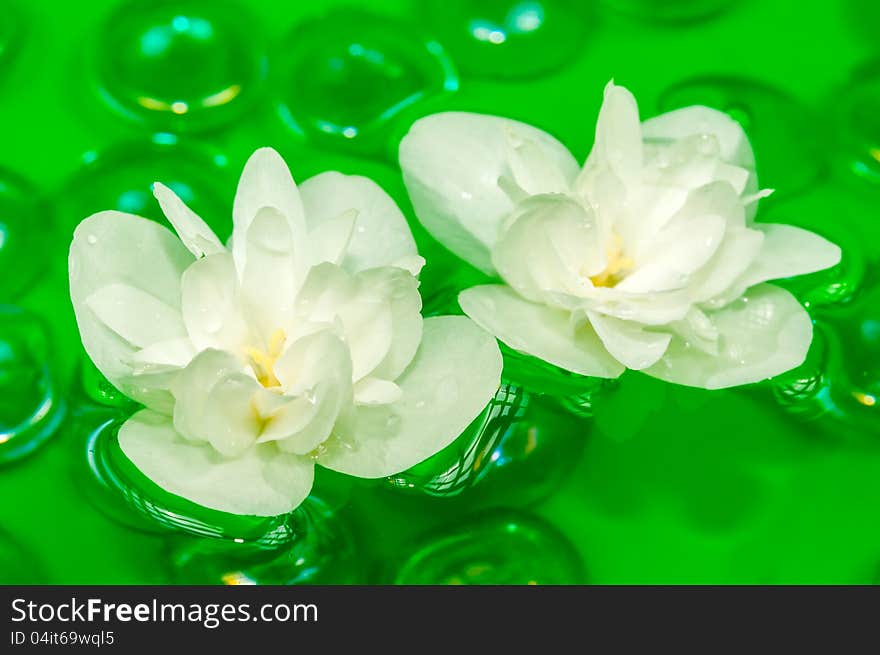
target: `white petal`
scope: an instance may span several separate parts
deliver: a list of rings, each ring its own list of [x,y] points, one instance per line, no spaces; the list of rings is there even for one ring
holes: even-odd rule
[[[133,354],[130,360],[135,374],[143,374],[160,370],[177,369],[185,367],[198,352],[189,337],[181,337],[155,343]]]
[[[251,225],[260,210],[267,207],[276,210],[287,222],[295,244],[305,243],[307,231],[301,199],[293,179],[285,162],[277,152],[270,148],[260,148],[253,153],[246,163],[239,182],[233,204],[233,230],[232,249],[237,268],[240,274],[244,271],[247,254],[247,236]]]
[[[316,450],[331,434],[343,408],[351,406],[351,395],[350,386],[343,386],[334,381],[319,383],[311,393],[309,400],[314,403],[315,410],[309,421],[297,432],[277,441],[278,448],[284,451],[300,455],[309,454]]]
[[[352,273],[375,267],[395,265],[399,261],[418,255],[416,245],[406,220],[392,198],[372,180],[361,176],[345,175],[335,172],[325,172],[308,179],[299,187],[309,229],[313,231],[320,230],[327,221],[336,220],[341,216],[355,212],[353,228],[345,248],[345,255],[341,262],[342,267]]]
[[[247,315],[249,324],[256,327],[256,331],[266,340],[278,329],[287,330],[291,322],[296,294],[303,273],[297,261],[294,239],[288,223],[280,212],[271,208],[260,209],[248,230],[244,245],[247,255],[247,263],[243,271],[239,270],[241,277],[242,304]]]
[[[286,394],[296,396],[303,394],[321,382],[330,381],[341,387],[346,387],[350,391],[352,376],[352,366],[347,346],[331,330],[324,330],[303,337],[293,342],[275,363],[275,373],[284,388]]]
[[[172,308],[180,308],[180,277],[194,258],[171,232],[154,222],[132,215],[110,211],[95,214],[81,222],[75,231],[69,254],[70,293],[82,341],[86,351],[99,370],[126,395],[149,406],[154,406],[155,393],[142,393],[140,386],[131,383],[131,357],[139,348],[121,337],[97,317],[85,300],[99,289],[113,283],[122,283],[138,289]],[[156,341],[161,340],[160,335],[168,329],[158,326]]]
[[[225,251],[223,245],[208,225],[196,214],[169,188],[159,182],[154,182],[153,187],[153,192],[164,214],[174,228],[183,243],[196,258]]]
[[[387,357],[391,349],[394,332],[394,315],[391,292],[387,285],[371,282],[387,269],[374,269],[351,276],[340,267],[327,263],[312,268],[297,298],[297,314],[310,322],[331,324],[340,321],[352,359],[354,380],[358,379],[374,371]],[[414,281],[412,277],[400,269],[388,269],[392,274],[396,271]]]
[[[144,348],[158,342],[187,336],[179,308],[171,306],[146,291],[125,283],[111,283],[106,286],[99,288],[85,299],[85,303],[95,316],[118,335],[134,346]]]
[[[758,182],[755,170],[755,160],[752,148],[747,136],[740,124],[724,112],[702,106],[691,106],[668,112],[647,120],[642,125],[642,132],[646,141],[665,141],[686,139],[695,136],[711,136],[718,141],[720,159],[729,165],[717,167],[713,175],[714,179],[726,179],[734,185],[739,193],[750,196],[758,191]],[[746,208],[746,215],[750,220],[757,210],[758,203],[752,200]]]
[[[349,246],[354,231],[358,213],[356,209],[349,209],[334,217],[326,218],[309,232],[309,240],[311,261],[313,265],[325,262],[341,265]]]
[[[713,299],[719,296],[732,287],[738,278],[749,268],[759,252],[764,237],[762,232],[744,227],[729,227],[721,244],[708,263],[692,279],[688,289],[689,296],[696,302],[707,302],[711,307],[714,303]]]
[[[426,264],[426,260],[422,257],[418,255],[413,255],[411,256],[404,257],[393,262],[392,266],[403,269],[410,273],[413,276],[418,276],[419,274]]]
[[[224,251],[198,259],[184,272],[181,283],[183,318],[188,334],[198,350],[213,348],[233,350],[240,348],[247,337],[248,329],[243,317],[239,294],[239,280],[231,254]]]
[[[594,311],[623,320],[636,322],[646,325],[664,325],[670,322],[684,318],[692,302],[689,297],[686,289],[681,289],[651,293],[630,293],[622,290],[618,287],[596,287],[587,291],[582,297],[566,296],[552,296],[551,304],[574,313],[582,313],[586,311]]]
[[[607,167],[626,187],[636,189],[640,183],[643,162],[642,137],[637,103],[634,97],[626,88],[615,85],[612,81],[606,85],[597,123],[594,146],[585,165],[585,170]]]
[[[257,395],[257,407],[261,409],[258,412],[264,424],[257,443],[282,440],[291,437],[301,431],[314,419],[317,409],[314,399],[305,395],[294,398],[286,397],[266,391]],[[272,405],[271,411],[263,411],[259,404],[262,399],[267,399]]]
[[[659,233],[651,246],[651,250],[643,253],[633,272],[625,277],[616,287],[621,291],[633,293],[650,293],[682,288],[687,284],[690,275],[705,265],[720,246],[725,229],[725,221],[721,216],[706,215],[698,218],[678,220],[673,219],[672,223]]]
[[[834,266],[841,261],[841,248],[811,231],[784,224],[756,224],[752,227],[764,233],[762,246],[754,262],[740,281],[743,285],[749,286],[765,281],[807,274]]]
[[[541,195],[532,197],[520,203],[510,218],[504,222],[500,236],[492,252],[492,261],[501,277],[524,297],[537,302],[541,301],[549,290],[578,295],[587,286],[593,286],[584,279],[601,272],[607,266],[604,246],[592,211],[569,197],[560,195]]]
[[[625,368],[609,354],[591,327],[587,324],[575,330],[571,324],[568,312],[529,302],[521,298],[509,287],[498,285],[483,285],[464,290],[459,296],[459,303],[466,314],[482,327],[512,348],[529,354],[567,370],[584,375],[609,378],[618,377]]]
[[[354,397],[356,402],[360,404],[388,404],[396,401],[400,399],[402,392],[399,386],[393,382],[373,377],[366,377],[357,382],[354,388]]]
[[[640,370],[652,365],[663,355],[671,339],[671,334],[662,332],[653,332],[636,323],[625,321],[590,311],[588,315],[591,324],[609,353],[628,368],[636,370]]]
[[[804,361],[812,336],[812,324],[809,316],[791,294],[780,288],[765,284],[751,288],[744,296],[723,309],[707,314],[719,335],[718,354],[714,355],[688,345],[682,338],[673,339],[666,353],[657,364],[644,371],[651,376],[684,385],[712,389],[724,388],[756,382],[797,367]]]
[[[625,241],[633,258],[637,260],[656,252],[658,235],[668,228],[697,221],[708,215],[720,217],[725,221],[725,231],[745,226],[745,210],[743,202],[736,190],[728,182],[714,181],[704,185],[689,189],[669,187],[643,187],[644,192],[636,206],[631,228],[632,234]]]
[[[696,135],[712,135],[719,141],[721,157],[730,164],[753,170],[755,166],[754,154],[747,137],[740,124],[724,112],[702,106],[690,106],[665,113],[642,122],[642,134],[645,139],[654,140],[677,140]]]
[[[422,344],[410,367],[397,381],[402,391],[402,399],[391,405],[358,407],[355,422],[355,433],[343,436],[344,443],[328,442],[328,450],[318,458],[319,463],[336,471],[365,478],[378,478],[402,471],[437,453],[456,439],[492,398],[500,382],[502,359],[495,340],[465,317],[445,316],[426,319]]]
[[[556,187],[556,180],[572,181],[577,174],[577,164],[565,147],[543,131],[519,122],[499,117],[457,112],[447,112],[424,117],[415,122],[400,144],[400,160],[405,182],[417,216],[430,233],[456,254],[485,272],[493,272],[489,252],[496,240],[500,222],[514,206],[509,194],[512,187],[531,194],[563,191]],[[517,158],[516,166],[511,165],[511,157]],[[547,174],[548,167],[553,169],[554,174]]]
[[[237,456],[250,447],[257,438],[261,425],[252,403],[253,396],[262,388],[255,380],[242,372],[241,362],[228,353],[210,348],[198,354],[186,368],[177,375],[171,386],[176,401],[174,409],[174,427],[183,436],[191,441],[207,442],[224,455]]]
[[[120,448],[141,472],[166,491],[208,508],[240,515],[273,516],[288,513],[298,506],[310,493],[315,467],[309,459],[280,452],[273,444],[256,445],[235,458],[224,457],[209,446],[188,441],[176,433],[168,418],[144,409],[132,417],[119,429]]]
[[[675,216],[673,220],[680,220],[695,219],[705,215],[713,215],[723,217],[727,225],[731,227],[745,227],[745,216],[744,203],[735,188],[729,182],[716,180],[688,191],[685,202]]]
[[[710,318],[697,307],[692,307],[685,318],[670,324],[669,328],[685,342],[690,343],[692,347],[698,348],[711,355],[717,356],[719,352],[719,334],[718,330]]]
[[[417,352],[421,340],[423,319],[421,315],[422,301],[419,291],[419,282],[410,273],[402,269],[387,267],[360,272],[357,277],[360,284],[387,299],[390,310],[390,327],[391,335],[390,344],[384,357],[370,372],[373,376],[391,380],[396,379],[407,367]]]
[[[723,159],[719,140],[713,135],[692,135],[676,141],[647,142],[645,148],[648,156],[644,173],[645,179],[649,183],[661,186],[674,186],[690,189],[709,184],[715,181],[723,181],[731,185],[739,195],[756,190],[756,181],[752,170],[728,163]]]

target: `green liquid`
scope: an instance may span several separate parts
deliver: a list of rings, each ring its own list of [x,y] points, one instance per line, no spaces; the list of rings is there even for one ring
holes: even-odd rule
[[[363,22],[363,35],[382,35],[382,25],[417,25],[415,32],[396,32],[371,50],[386,54],[382,61],[348,54],[337,71],[327,63],[343,32],[361,27],[352,17],[319,22],[334,3],[247,2],[247,12],[216,16],[216,41],[183,40],[158,58],[123,50],[111,73],[96,64],[108,41],[135,33],[120,20],[112,33],[94,34],[123,5],[115,0],[96,0],[85,5],[58,1],[25,6],[15,49],[0,24],[0,124],[4,143],[0,165],[48,198],[48,211],[32,214],[19,236],[11,222],[8,252],[0,245],[0,295],[38,314],[46,324],[50,368],[75,406],[59,429],[30,454],[0,468],[0,581],[64,583],[153,583],[219,579],[229,572],[284,581],[578,582],[583,568],[593,583],[873,583],[880,558],[880,388],[880,245],[880,186],[847,164],[862,160],[861,137],[876,112],[866,91],[853,123],[833,110],[856,93],[846,77],[875,46],[858,33],[842,2],[792,8],[784,1],[713,3],[601,3],[591,17],[550,24],[562,3],[546,2],[543,27],[498,43],[475,42],[463,31],[469,17],[504,24],[511,3],[433,3],[430,15],[411,2],[374,1],[375,22]],[[763,204],[757,220],[787,222],[816,230],[841,244],[845,257],[839,268],[785,284],[810,306],[818,335],[805,365],[773,381],[740,390],[712,392],[676,387],[630,372],[609,386],[556,389],[535,401],[541,389],[528,388],[528,413],[484,449],[507,463],[480,467],[457,494],[437,495],[417,489],[459,462],[470,434],[448,452],[400,477],[415,486],[402,491],[387,481],[339,480],[319,472],[314,497],[330,508],[325,545],[316,577],[300,577],[295,559],[278,569],[277,552],[261,561],[227,552],[228,540],[180,542],[179,532],[147,532],[125,502],[116,506],[88,474],[87,426],[76,422],[86,406],[102,405],[112,421],[131,408],[80,369],[81,349],[69,302],[65,259],[73,225],[93,210],[122,208],[162,220],[148,190],[156,178],[175,187],[225,240],[229,233],[234,180],[247,156],[259,145],[274,145],[286,157],[298,181],[328,168],[374,177],[413,218],[394,160],[397,142],[415,116],[445,108],[507,115],[549,129],[582,160],[588,151],[603,86],[612,77],[635,91],[645,116],[676,103],[714,102],[750,124],[762,183],[779,188],[779,196]],[[455,311],[454,291],[483,281],[413,225],[421,252],[430,260],[421,279],[427,313]],[[472,518],[476,510],[526,509],[542,523],[529,544],[549,544],[532,570],[515,553],[486,567],[486,551],[511,553],[492,525]],[[18,413],[33,399],[36,361],[11,374],[4,406]],[[704,94],[689,80],[735,77],[758,81],[767,94],[725,86],[722,95]],[[187,102],[187,112],[138,109],[129,102],[144,90],[168,104]],[[237,82],[243,92],[224,104],[204,106],[204,98]],[[655,8],[672,4],[688,9],[688,22],[655,16]],[[252,521],[222,522],[224,535],[256,535]],[[358,129],[355,138],[315,129],[321,120]],[[310,19],[325,30],[300,37],[311,46],[288,41]],[[513,374],[508,353],[508,380],[517,386],[541,376]],[[426,55],[425,39],[442,44],[444,57]],[[153,490],[146,494],[166,507],[176,502]],[[129,479],[125,488],[149,489],[147,482]],[[286,106],[301,132],[278,114]],[[152,137],[157,132],[187,133],[185,137]],[[266,79],[258,66],[269,51]],[[7,208],[0,192],[0,223]]]

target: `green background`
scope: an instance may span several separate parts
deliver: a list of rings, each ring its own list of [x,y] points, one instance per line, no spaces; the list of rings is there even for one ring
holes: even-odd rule
[[[809,226],[844,245],[844,267],[814,281],[816,289],[843,279],[847,290],[840,302],[817,303],[812,314],[828,333],[826,356],[814,353],[824,391],[804,401],[806,416],[783,410],[771,385],[714,393],[671,386],[630,372],[597,403],[596,416],[576,438],[586,440],[576,466],[551,495],[529,509],[556,527],[580,554],[590,583],[873,583],[880,572],[880,411],[853,400],[880,391],[880,289],[875,272],[880,253],[880,187],[852,169],[867,147],[840,107],[855,95],[855,68],[880,53],[876,38],[880,11],[873,2],[768,0],[719,3],[655,2],[629,12],[613,11],[611,0],[576,12],[577,29],[536,37],[519,49],[514,40],[485,52],[463,48],[459,17],[469,3],[441,2],[429,13],[422,3],[373,0],[368,7],[383,20],[406,20],[444,44],[460,71],[460,89],[415,102],[385,124],[367,126],[357,138],[299,136],[287,128],[276,111],[280,97],[359,117],[384,100],[382,87],[348,84],[323,97],[309,96],[310,77],[301,89],[274,74],[308,51],[289,30],[308,18],[349,2],[245,2],[253,16],[235,14],[246,52],[267,51],[269,74],[264,83],[244,87],[247,104],[204,131],[196,114],[171,127],[182,130],[181,142],[210,151],[213,163],[192,173],[198,199],[201,179],[211,180],[220,208],[210,221],[225,235],[235,180],[247,156],[258,146],[272,145],[285,156],[297,180],[328,169],[372,176],[413,216],[392,156],[405,127],[418,115],[450,108],[511,116],[549,130],[582,159],[589,150],[603,86],[611,78],[634,91],[645,118],[676,99],[662,94],[685,79],[701,76],[734,75],[759,81],[792,95],[791,103],[772,104],[773,93],[734,91],[720,97],[755,136],[760,180],[780,193],[764,205],[758,217]],[[80,350],[67,292],[66,247],[76,221],[102,207],[102,172],[88,173],[90,156],[117,173],[137,157],[138,146],[121,145],[116,156],[103,153],[121,143],[145,144],[159,123],[127,119],[100,97],[95,83],[105,41],[119,23],[104,22],[118,3],[114,0],[48,2],[9,4],[23,15],[15,30],[20,46],[0,57],[0,166],[29,180],[51,207],[29,224],[32,246],[3,263],[2,277],[16,276],[22,261],[43,270],[41,278],[13,301],[44,317],[51,328],[54,366],[65,387],[70,386]],[[12,535],[29,555],[8,577],[17,581],[61,583],[161,583],[169,580],[163,557],[165,539],[125,528],[105,517],[86,501],[73,481],[81,464],[76,432],[65,428],[33,456],[0,468],[0,540]],[[459,523],[477,506],[517,504],[504,496],[449,499],[397,494],[376,484],[357,481],[343,514],[353,524],[367,583],[387,581],[419,534]],[[683,23],[652,17],[651,7],[719,4],[723,12]],[[170,75],[166,86],[185,92],[216,72],[180,67]],[[314,29],[332,35],[366,26],[351,10]],[[161,163],[139,168],[145,185],[164,176]],[[405,45],[417,32],[393,31],[415,59],[423,54]],[[437,254],[434,271],[457,266],[449,256]],[[423,295],[443,275],[423,275]],[[484,522],[478,520],[466,529],[479,541]],[[545,2],[547,30],[558,6]],[[880,117],[880,94],[866,115]],[[518,74],[545,61],[548,70]],[[472,3],[472,7],[515,3]]]

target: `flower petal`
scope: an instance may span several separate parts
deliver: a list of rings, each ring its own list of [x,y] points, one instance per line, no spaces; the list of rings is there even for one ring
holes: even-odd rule
[[[705,265],[720,245],[725,231],[725,221],[721,216],[705,215],[695,218],[673,219],[670,225],[658,234],[650,250],[643,253],[634,271],[623,279],[615,288],[630,293],[651,293],[683,288],[689,281],[690,275]]]
[[[582,326],[575,330],[570,321],[570,313],[524,300],[508,287],[499,285],[482,285],[465,290],[459,296],[459,303],[466,314],[478,324],[510,347],[529,354],[567,370],[584,375],[608,378],[618,377],[625,368],[609,354],[590,325]]]
[[[744,285],[749,286],[766,281],[811,273],[829,268],[839,263],[841,258],[841,250],[837,245],[810,231],[789,225],[781,224],[755,224],[753,228],[762,232],[764,236],[761,248],[751,266],[740,281]]]
[[[297,187],[285,162],[275,150],[270,148],[260,148],[253,153],[246,163],[239,182],[233,204],[233,227],[232,250],[239,273],[244,273],[247,254],[248,233],[252,223],[263,208],[271,208],[283,216],[289,227],[294,243],[305,243],[307,232],[303,207]]]
[[[327,263],[313,267],[297,297],[297,314],[309,322],[333,324],[340,321],[351,356],[355,381],[371,373],[388,360],[387,366],[394,368],[406,357],[418,329],[414,321],[402,317],[407,309],[398,305],[413,305],[407,298],[396,298],[395,286],[381,279],[387,276],[409,280],[410,292],[416,293],[416,279],[402,269],[385,268],[363,271],[353,276],[337,266]],[[395,314],[402,328],[417,331],[401,335],[400,351],[391,355],[396,326]]]
[[[180,278],[185,269],[194,258],[171,232],[157,223],[129,214],[109,211],[95,214],[81,222],[75,231],[69,254],[69,274],[71,298],[83,345],[90,358],[110,382],[126,395],[149,406],[167,405],[168,395],[163,393],[144,392],[140,386],[131,382],[131,357],[139,348],[121,337],[98,317],[85,301],[98,290],[111,284],[125,284],[151,296],[171,308],[180,309]],[[168,331],[166,326],[151,326],[156,328],[155,342],[161,341]],[[139,340],[144,345],[148,345],[145,331],[141,331]]]
[[[502,359],[495,340],[465,317],[445,316],[425,319],[422,344],[414,360],[397,382],[402,392],[402,398],[391,405],[359,406],[354,423],[354,432],[328,442],[328,450],[319,456],[318,463],[337,471],[364,478],[378,478],[402,471],[430,457],[454,441],[473,419],[478,416],[498,388],[502,366]]]
[[[706,303],[710,308],[716,304],[714,299],[724,294],[749,267],[758,255],[764,237],[761,232],[750,228],[729,226],[721,245],[704,268],[692,277],[688,290],[689,297],[695,302]],[[739,289],[740,294],[745,287]]]
[[[728,167],[718,166],[712,175],[716,179],[728,179],[744,196],[753,196],[758,190],[758,182],[755,170],[755,159],[751,145],[745,132],[739,123],[724,112],[702,106],[690,106],[662,114],[647,120],[642,125],[642,134],[646,141],[656,141],[663,142],[683,140],[695,136],[711,136],[718,141],[720,159],[727,163]],[[749,202],[745,213],[750,220],[757,211],[758,202]]]
[[[125,283],[112,283],[98,289],[85,299],[85,303],[97,318],[119,336],[138,348],[145,348],[157,342],[187,336],[179,308],[173,307],[145,291]]]
[[[692,136],[711,135],[717,139],[720,147],[720,154],[723,160],[736,166],[754,170],[755,162],[753,151],[747,136],[739,123],[725,113],[705,106],[690,106],[668,112],[649,119],[642,123],[642,134],[645,139],[662,141],[679,140]]]
[[[311,460],[279,451],[274,444],[256,445],[235,458],[226,458],[208,445],[190,442],[177,434],[168,418],[147,409],[132,416],[120,429],[118,437],[121,450],[141,472],[166,491],[208,508],[240,515],[273,516],[288,513],[298,506],[308,495],[313,483],[314,467]]]
[[[349,247],[354,231],[358,213],[356,209],[349,209],[334,217],[326,218],[309,232],[309,242],[311,253],[311,263],[315,265],[325,262],[341,265]]]
[[[671,339],[671,334],[646,330],[640,324],[622,320],[594,312],[588,312],[587,316],[603,344],[611,355],[629,369],[640,370],[652,365],[663,355]]]
[[[255,398],[255,407],[264,424],[257,443],[282,440],[293,436],[305,428],[314,418],[317,411],[317,404],[313,398],[306,395],[299,396],[294,398],[282,396],[267,390],[259,392]]]
[[[745,295],[723,309],[707,314],[719,333],[718,354],[713,355],[699,348],[691,347],[682,338],[674,338],[660,362],[643,371],[653,377],[680,384],[709,389],[717,389],[756,382],[794,368],[803,362],[812,339],[812,324],[809,316],[791,294],[780,288],[765,284],[751,288]]]
[[[239,270],[241,281],[242,304],[247,314],[249,322],[264,339],[268,339],[277,329],[288,330],[292,319],[295,297],[304,273],[301,265],[304,258],[297,256],[293,233],[283,215],[273,208],[265,207],[258,211],[247,232],[245,247],[247,255],[247,262],[243,271]]]
[[[134,353],[130,359],[133,371],[136,375],[182,368],[186,366],[198,352],[189,337],[182,337],[154,343],[147,347]]]
[[[402,392],[399,386],[393,382],[373,377],[366,377],[357,382],[354,388],[354,395],[355,401],[359,404],[388,404],[396,401],[400,399]]]
[[[228,456],[238,456],[252,445],[257,438],[261,427],[259,417],[254,410],[253,397],[262,388],[254,379],[243,373],[241,363],[231,354],[219,350],[209,349],[201,352],[175,378],[171,386],[175,399],[173,420],[175,429],[185,438],[197,442],[208,442],[221,453]]]
[[[371,371],[371,376],[392,380],[396,379],[408,366],[417,352],[421,340],[423,320],[421,314],[422,304],[418,280],[408,271],[396,268],[384,267],[363,271],[357,275],[358,279],[361,284],[386,298],[390,311],[391,342],[384,357]]]
[[[299,430],[293,434],[277,441],[278,447],[283,451],[301,455],[305,455],[314,452],[330,436],[344,407],[351,407],[351,393],[350,386],[346,387],[335,381],[319,383],[311,393],[308,400],[314,404],[314,411],[308,422]]]
[[[545,132],[525,124],[500,117],[458,112],[447,112],[424,117],[415,122],[400,144],[400,160],[405,182],[417,216],[430,233],[456,254],[485,272],[493,272],[489,253],[498,235],[499,223],[514,206],[511,195],[562,192],[561,181],[571,182],[578,173],[577,164],[565,147]]]
[[[183,243],[196,258],[225,251],[226,249],[208,225],[194,212],[169,188],[159,182],[153,182],[153,192],[164,214],[175,230]]]
[[[585,165],[585,170],[607,168],[628,188],[636,189],[641,180],[643,160],[642,136],[637,103],[631,92],[611,81],[605,87],[603,101],[598,117],[594,145]]]
[[[198,350],[213,348],[236,350],[241,347],[248,334],[248,327],[244,320],[239,294],[239,280],[231,253],[224,251],[198,259],[183,274],[181,282],[183,320],[190,338]]]
[[[595,287],[579,297],[557,295],[550,298],[552,305],[574,313],[594,311],[626,321],[631,321],[647,325],[664,325],[670,322],[682,319],[687,313],[692,302],[684,289],[680,289],[647,294],[622,291],[617,287]]]
[[[328,328],[299,338],[288,347],[275,364],[275,373],[288,395],[298,396],[314,388],[318,383],[329,380],[341,387],[347,387],[349,397],[352,378],[352,366],[348,346]]]
[[[393,199],[373,181],[365,177],[334,172],[325,172],[308,179],[299,187],[309,229],[314,234],[316,230],[323,230],[326,222],[336,220],[354,210],[354,227],[346,246],[343,259],[339,263],[348,271],[353,273],[366,269],[383,266],[396,266],[401,261],[418,255],[417,248],[408,224]]]
[[[499,238],[492,252],[492,261],[501,277],[522,295],[530,300],[540,302],[550,290],[578,295],[586,286],[592,286],[585,279],[602,271],[607,266],[604,248],[593,211],[567,196],[546,194],[532,197],[520,203],[510,218],[504,222]]]

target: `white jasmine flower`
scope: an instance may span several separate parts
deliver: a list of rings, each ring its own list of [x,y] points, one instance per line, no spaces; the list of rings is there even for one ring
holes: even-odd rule
[[[796,367],[804,360],[813,333],[809,315],[789,292],[763,282],[817,271],[837,264],[841,249],[817,235],[793,226],[753,223],[757,200],[769,192],[758,192],[752,149],[740,125],[724,113],[695,105],[640,122],[635,98],[625,89],[610,83],[606,88],[592,151],[582,169],[558,141],[536,128],[505,118],[465,113],[441,113],[418,120],[400,145],[400,163],[418,218],[448,248],[483,271],[498,275],[505,284],[480,286],[462,291],[459,300],[464,312],[510,347],[582,375],[616,377],[627,367],[675,383],[712,389],[754,382]]]
[[[154,193],[179,236],[146,219],[113,211],[100,212],[84,220],[75,231],[69,262],[71,296],[84,347],[101,372],[124,393],[146,406],[120,427],[119,445],[132,462],[163,489],[207,507],[231,513],[270,516],[292,511],[310,492],[315,463],[354,476],[373,478],[395,474],[431,456],[454,440],[491,398],[500,381],[501,359],[495,340],[463,316],[422,319],[416,275],[423,264],[404,218],[392,200],[372,180],[330,172],[314,176],[297,188],[282,158],[270,148],[256,151],[244,169],[234,201],[232,241],[229,248],[169,189],[156,182]]]

